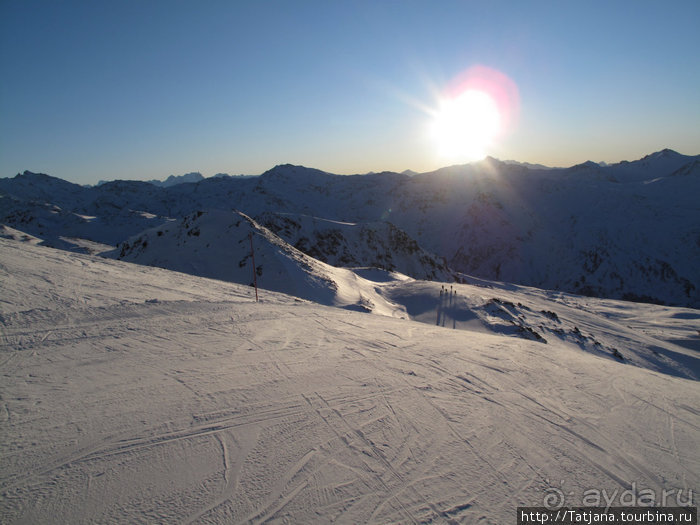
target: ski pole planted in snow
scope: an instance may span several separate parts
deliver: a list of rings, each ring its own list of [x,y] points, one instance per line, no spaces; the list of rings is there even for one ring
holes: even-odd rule
[[[258,302],[258,297],[257,278],[257,274],[254,255],[253,238],[252,232],[249,233],[249,234],[251,249],[251,253],[253,268],[253,272],[254,284],[255,290],[256,302]]]

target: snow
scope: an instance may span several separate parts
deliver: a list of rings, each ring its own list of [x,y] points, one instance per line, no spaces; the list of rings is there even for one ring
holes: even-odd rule
[[[114,246],[149,228],[180,220],[198,210],[240,210],[306,253],[331,264],[345,266],[380,266],[419,278],[447,281],[450,271],[578,294],[700,308],[700,212],[697,196],[700,192],[700,158],[664,149],[636,161],[605,165],[588,162],[569,168],[550,168],[499,161],[495,158],[420,174],[379,173],[361,176],[341,176],[299,166],[280,165],[257,177],[208,178],[195,183],[161,187],[138,181],[116,181],[88,189],[49,176],[27,172],[11,179],[0,179],[0,222],[42,240],[45,245],[72,250],[85,248],[65,243],[61,238],[80,238]],[[300,227],[285,234],[285,222],[270,219],[271,214],[289,219]],[[401,235],[402,254],[391,244]]]
[[[299,251],[241,212],[217,210],[195,212],[178,223],[171,223],[151,229],[132,239],[109,255],[124,260],[242,284],[254,285],[251,249],[251,235],[255,256],[256,282],[261,288],[289,294],[321,304],[344,307],[365,311],[375,311],[387,315],[404,316],[400,308],[385,301],[376,291],[374,284],[348,269],[332,267]]]
[[[40,246],[0,237],[0,373],[0,519],[3,523],[162,522],[199,523],[431,523],[513,523],[517,505],[539,505],[552,490],[560,490],[568,505],[580,504],[585,491],[651,490],[660,499],[664,490],[697,495],[700,478],[700,399],[697,346],[700,317],[697,310],[593,299],[475,279],[464,285],[421,282],[378,270],[328,274],[347,292],[360,281],[389,307],[403,308],[410,320],[316,304],[267,290],[257,304],[251,287]],[[513,321],[538,331],[547,344],[514,330]],[[626,358],[621,363],[607,351],[613,344]]]
[[[15,240],[25,242],[32,244],[39,244],[43,241],[41,239],[5,225],[0,225],[0,237],[2,238]]]
[[[336,267],[355,267],[370,266],[403,273],[418,279],[441,281],[455,281],[455,274],[449,270],[444,259],[437,257],[423,249],[404,232],[387,222],[348,223],[304,215],[284,214],[265,212],[257,216],[256,220],[274,232],[287,242],[305,253]]]

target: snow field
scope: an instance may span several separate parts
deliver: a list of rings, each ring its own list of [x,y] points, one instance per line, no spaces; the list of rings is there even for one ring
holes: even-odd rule
[[[257,304],[249,287],[0,239],[1,316],[0,365],[0,520],[4,523],[154,523],[278,523],[511,523],[518,505],[540,505],[551,487],[561,488],[569,504],[579,504],[584,491],[641,489],[698,491],[700,476],[700,388],[669,364],[669,374],[647,369],[632,346],[640,342],[678,350],[693,365],[689,342],[697,325],[696,311],[547,295],[562,324],[569,320],[608,346],[602,318],[613,328],[627,322],[629,347],[619,347],[637,366],[589,350],[540,328],[548,343],[516,336],[498,328],[513,325],[503,316],[541,316],[546,293],[517,287],[463,287],[456,296],[474,307],[461,331],[435,325],[435,315],[416,293],[427,284],[407,280],[376,283],[377,291],[415,317],[426,316],[425,323],[322,306],[265,290]],[[431,298],[440,285],[431,282],[423,293]]]

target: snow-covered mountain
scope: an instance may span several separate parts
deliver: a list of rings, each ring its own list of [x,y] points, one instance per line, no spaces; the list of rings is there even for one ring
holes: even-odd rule
[[[351,223],[336,221],[305,215],[266,212],[256,217],[258,221],[299,250],[317,259],[337,267],[372,267],[390,271],[396,271],[417,279],[448,282],[454,281],[456,276],[447,266],[446,261],[424,250],[404,232],[388,222]]]
[[[104,255],[126,261],[178,271],[199,276],[248,285],[256,283],[260,288],[288,294],[317,303],[366,311],[376,311],[385,315],[403,317],[401,310],[386,302],[375,290],[373,284],[350,270],[332,267],[301,252],[243,213],[232,211],[210,210],[196,212],[179,221],[170,222],[148,230],[124,243],[117,249]]]
[[[64,209],[56,205],[41,201],[37,201],[29,203],[6,197],[0,197],[4,214],[3,223],[41,239],[44,245],[72,251],[85,251],[86,242],[104,246],[101,251],[108,250],[123,240],[126,231],[140,231],[162,223],[164,218],[142,211],[133,210],[126,207],[114,207],[107,212],[96,215],[88,215],[72,209]]]
[[[335,265],[327,264],[301,251],[256,221],[237,211],[208,210],[196,212],[179,221],[171,221],[132,238],[104,256],[149,266],[154,266],[198,276],[251,286],[255,283],[265,292],[280,292],[320,304],[418,321],[456,329],[486,332],[534,340],[546,345],[551,341],[624,362],[667,373],[700,380],[700,362],[693,350],[642,339],[629,327],[596,314],[579,326],[586,315],[578,311],[585,300],[558,294],[548,295],[540,290],[465,277],[471,284],[416,282],[393,267],[380,268],[386,259],[370,265],[353,264],[363,257],[371,257],[374,252],[362,253],[363,244],[372,246],[374,240],[357,241],[365,234],[358,225],[334,223],[305,216],[263,214],[260,222],[271,224],[287,238],[300,240],[308,253],[320,251],[333,254]],[[436,263],[410,243],[396,248],[395,253],[416,273],[424,273]],[[319,233],[314,241],[299,236],[299,231]],[[404,242],[406,237],[392,227],[388,231]],[[608,311],[614,311],[620,306],[608,302]],[[443,282],[453,276],[445,270]],[[353,240],[358,252],[348,249]],[[386,228],[376,226],[380,233],[386,234]],[[369,229],[372,235],[378,235],[377,230]],[[352,270],[338,266],[354,266]],[[630,347],[630,339],[637,341]],[[343,257],[354,257],[350,262]]]
[[[0,422],[0,520],[4,523],[420,523],[513,523],[516,506],[590,505],[596,493],[602,505],[630,505],[630,497],[647,505],[696,505],[700,481],[699,314],[697,310],[580,297],[483,281],[448,285],[408,279],[377,270],[362,271],[376,294],[407,314],[407,319],[330,308],[266,290],[257,303],[251,287],[140,265],[37,246],[36,239],[5,229],[0,239]],[[294,256],[252,221],[231,212],[190,217],[187,230],[168,222],[169,233],[143,239],[194,242],[196,248],[254,233],[264,269],[283,256],[294,266],[309,264],[336,280],[349,272]]]
[[[45,176],[26,173],[11,179],[0,179],[0,222],[59,247],[61,238],[83,237],[96,242],[114,245],[170,219],[179,220],[197,210],[237,209],[254,218],[271,213],[316,217],[304,221],[304,229],[286,238],[294,246],[305,237],[310,241],[297,247],[312,250],[315,257],[337,264],[342,263],[340,253],[364,253],[359,262],[370,260],[381,263],[387,244],[372,248],[367,235],[354,235],[338,242],[348,248],[320,240],[328,221],[358,224],[357,232],[368,224],[389,223],[437,261],[444,257],[450,270],[484,278],[596,296],[700,307],[700,156],[686,156],[667,149],[635,161],[606,165],[588,162],[569,168],[550,169],[506,163],[493,159],[410,176],[396,173],[341,176],[298,166],[280,165],[257,177],[208,178],[197,183],[161,188],[145,183],[119,181],[88,189]],[[37,218],[56,208],[78,216],[39,227]],[[389,248],[396,268],[410,267]],[[80,223],[79,217],[96,217],[87,224]],[[276,230],[285,238],[283,226]]]
[[[255,279],[263,294],[281,292],[319,304],[407,319],[454,329],[478,331],[528,339],[544,344],[553,342],[630,364],[700,381],[700,358],[693,349],[643,338],[628,326],[620,323],[611,312],[621,308],[616,302],[607,303],[608,315],[581,313],[581,306],[585,301],[579,298],[547,294],[539,290],[471,279],[472,285],[417,282],[391,269],[365,268],[346,269],[334,267],[301,252],[263,226],[240,212],[212,210],[196,212],[182,220],[151,229],[122,244],[118,249],[104,255],[126,261],[250,286],[254,284],[253,256],[255,260]],[[292,221],[285,225],[293,231],[299,223]],[[336,231],[334,225],[324,225],[331,232]],[[266,217],[272,221],[290,217]],[[313,218],[295,217],[303,222]]]

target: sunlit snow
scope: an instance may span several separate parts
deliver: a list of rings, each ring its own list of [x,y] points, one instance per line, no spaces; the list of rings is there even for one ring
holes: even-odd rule
[[[485,282],[445,285],[364,273],[385,300],[405,309],[413,321],[328,307],[265,290],[257,304],[251,287],[36,246],[20,240],[0,239],[2,347],[0,490],[0,513],[5,523],[148,522],[225,523],[280,521],[300,523],[513,522],[517,505],[540,505],[551,488],[564,489],[568,504],[579,504],[585,491],[593,489],[619,493],[634,487],[655,492],[697,490],[700,470],[700,391],[696,379],[698,311],[575,297]],[[540,333],[548,342],[516,332],[516,321]],[[609,352],[614,344],[623,356],[623,362]]]

